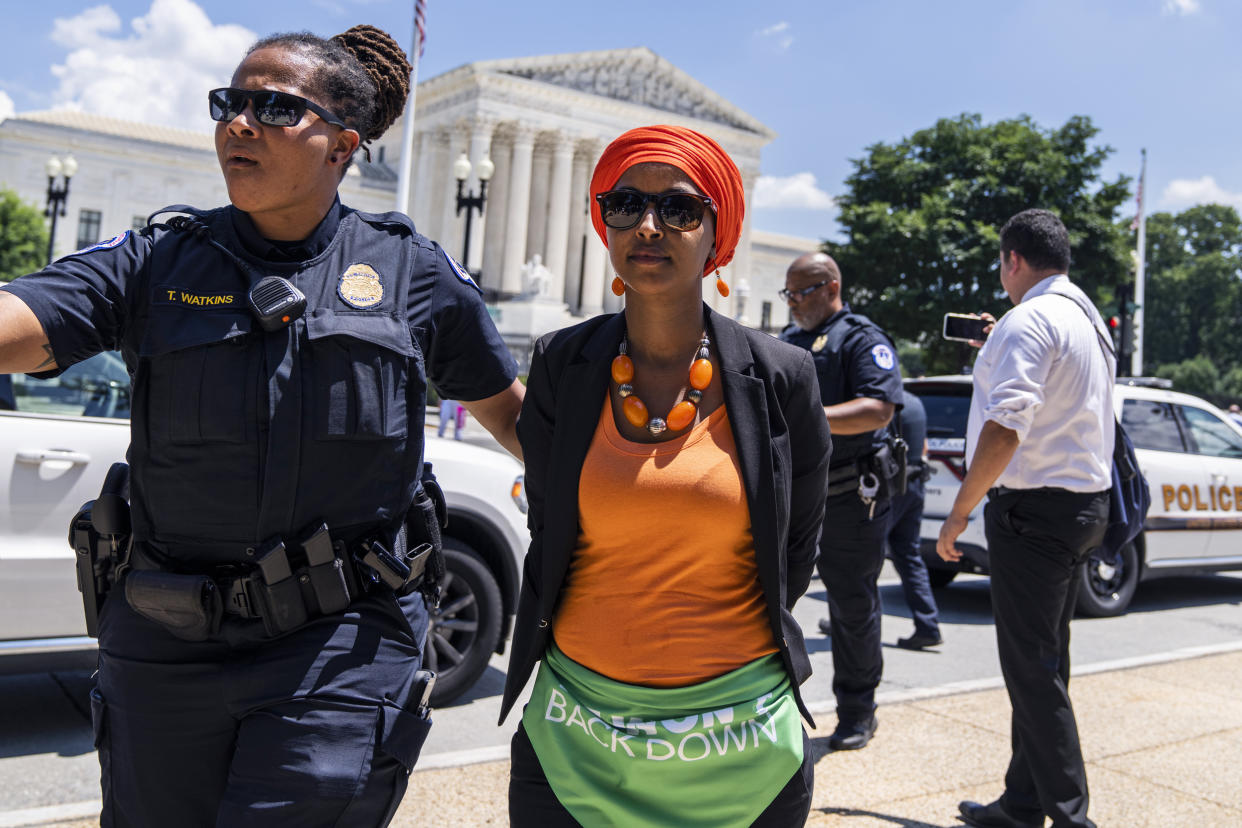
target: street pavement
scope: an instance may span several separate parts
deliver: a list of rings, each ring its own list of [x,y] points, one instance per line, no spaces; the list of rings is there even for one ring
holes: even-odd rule
[[[1242,712],[1242,644],[1231,652],[1073,677],[1071,694],[1078,718],[1091,791],[1090,815],[1101,828],[1183,827],[1234,828],[1242,825]],[[817,716],[819,728],[811,733],[816,756],[816,786],[809,826],[844,828],[958,826],[957,803],[965,798],[987,803],[998,795],[1009,754],[1010,704],[1003,688],[943,696],[879,706],[879,730],[870,745],[862,751],[830,753],[825,746],[834,721],[831,715]],[[416,772],[393,826],[507,826],[507,761]]]
[[[1074,676],[1071,686],[1091,788],[1091,816],[1101,828],[1182,828],[1235,828],[1242,825],[1242,701],[1242,642],[1202,649],[1218,652],[1195,656],[1185,650],[1176,658]],[[832,726],[832,714],[818,716],[819,728],[811,732],[816,758],[816,786],[809,826],[832,828],[916,828],[958,826],[957,803],[963,799],[988,802],[998,794],[1009,753],[1009,702],[1003,689],[953,693],[880,705],[878,734],[864,751],[829,753],[825,745]],[[402,828],[464,828],[507,825],[507,760],[415,771],[393,825]],[[58,826],[62,828],[95,828],[98,819],[72,819],[52,808],[3,813],[0,826]]]

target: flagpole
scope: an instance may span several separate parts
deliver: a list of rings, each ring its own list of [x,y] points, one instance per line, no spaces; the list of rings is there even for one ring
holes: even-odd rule
[[[1143,348],[1145,289],[1145,268],[1146,236],[1144,199],[1146,168],[1146,152],[1145,147],[1142,151],[1142,162],[1139,185],[1138,212],[1136,217],[1137,229],[1136,273],[1134,292],[1133,332],[1134,348],[1131,358],[1131,376],[1143,376]]]
[[[409,194],[413,163],[413,147],[415,128],[415,110],[417,91],[419,60],[423,49],[424,29],[425,0],[415,0],[412,42],[410,53],[411,70],[409,95],[405,106],[401,156],[399,167],[395,210],[409,215]]]

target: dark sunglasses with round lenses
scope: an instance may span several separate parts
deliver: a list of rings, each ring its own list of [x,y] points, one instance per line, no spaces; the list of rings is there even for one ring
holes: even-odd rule
[[[245,109],[248,103],[252,103],[254,115],[260,124],[275,127],[291,127],[299,124],[308,109],[328,123],[346,129],[350,129],[343,121],[324,108],[300,96],[285,92],[266,90],[248,90],[233,88],[217,88],[208,93],[210,117],[216,121],[228,123],[238,117]]]
[[[596,194],[595,198],[599,204],[603,221],[610,228],[621,230],[633,228],[640,222],[649,205],[654,201],[656,215],[663,224],[671,229],[684,232],[690,231],[700,226],[704,213],[713,203],[709,197],[678,191],[658,193],[644,193],[636,190],[619,189]]]

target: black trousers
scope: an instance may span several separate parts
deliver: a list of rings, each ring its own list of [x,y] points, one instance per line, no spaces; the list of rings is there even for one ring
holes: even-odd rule
[[[129,608],[122,590],[113,590],[101,614],[99,670],[90,702],[101,769],[103,828],[298,828],[387,825],[398,806],[430,723],[416,714],[415,680],[429,618],[419,593],[399,599],[381,592],[363,598],[339,615],[320,618],[282,637],[248,644],[182,641]]]
[[[916,477],[911,479],[906,494],[893,498],[888,535],[888,555],[900,577],[904,597],[914,622],[915,634],[935,638],[940,638],[938,610],[931,588],[927,566],[920,553],[921,539],[921,521],[924,509],[925,494],[923,481]]]
[[[1070,621],[1075,607],[1077,563],[1103,540],[1109,509],[1109,492],[1077,493],[1059,489],[1032,489],[993,494],[985,509],[985,531],[988,544],[992,600],[1001,668],[1013,709],[1011,728],[1012,756],[1005,778],[1004,807],[1015,818],[1035,822],[1048,815],[1056,826],[1087,826],[1088,790],[1076,723],[1068,692],[1070,673]]]
[[[838,721],[849,724],[869,719],[876,709],[874,698],[882,673],[881,619],[882,611],[877,582],[884,560],[884,545],[889,522],[890,500],[877,501],[874,513],[852,491],[828,499],[819,545],[818,572],[826,588],[831,626],[833,669],[833,691],[836,698]]]
[[[509,791],[510,828],[579,828],[579,824],[558,800],[549,783],[523,726],[519,725],[511,743],[511,773]],[[786,785],[753,823],[750,828],[794,828],[805,823],[809,815],[814,785],[814,757],[810,739],[803,732],[804,761]]]

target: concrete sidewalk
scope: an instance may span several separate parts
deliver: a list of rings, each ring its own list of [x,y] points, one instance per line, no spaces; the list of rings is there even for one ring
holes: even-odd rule
[[[1091,817],[1102,828],[1239,828],[1242,818],[1242,651],[1073,677],[1071,686],[1091,788]],[[841,828],[960,826],[956,804],[965,798],[987,803],[999,795],[1009,754],[1010,704],[1003,688],[880,706],[878,733],[866,750],[827,754],[826,741],[835,721],[831,713],[817,715],[819,729],[811,733],[817,757],[814,805],[808,825]],[[393,826],[428,828],[507,825],[507,761],[415,772]]]
[[[1102,828],[1239,828],[1242,820],[1242,650],[1074,676],[1071,686],[1091,788],[1091,817]],[[829,754],[825,744],[835,719],[831,713],[816,715],[821,728],[811,733],[817,758],[814,806],[807,825],[822,828],[946,828],[963,825],[956,817],[959,800],[990,801],[999,794],[1009,754],[1009,701],[1003,689],[988,689],[880,705],[878,733],[866,750]],[[393,824],[402,828],[463,828],[507,825],[507,761],[416,771]],[[99,820],[46,819],[11,824],[95,828]]]

